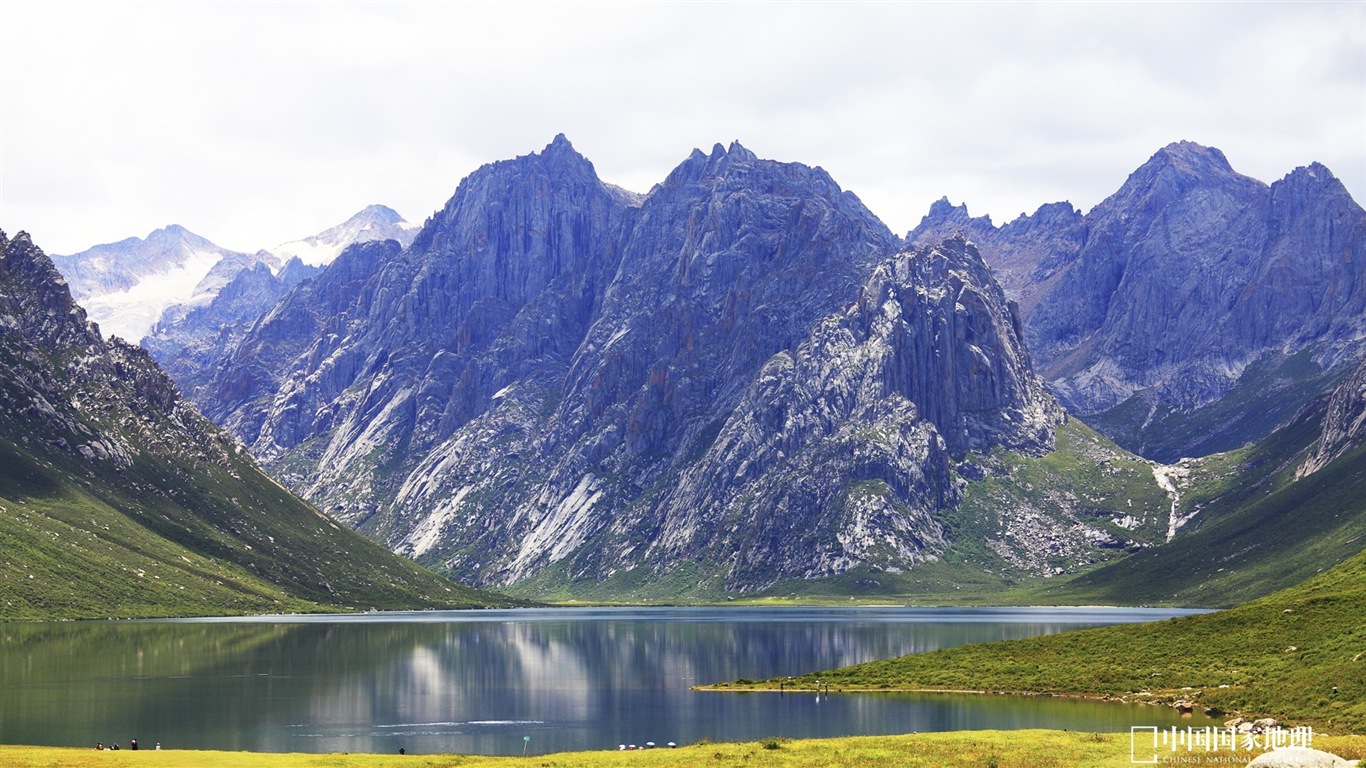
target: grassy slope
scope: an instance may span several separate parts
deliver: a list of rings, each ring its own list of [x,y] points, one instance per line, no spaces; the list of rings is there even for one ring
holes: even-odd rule
[[[146,454],[117,478],[75,456],[0,439],[0,620],[226,614],[261,612],[462,607],[509,604],[510,600],[449,582],[331,522],[264,476],[245,457],[221,467],[208,461],[191,467],[177,466]]]
[[[700,744],[678,748],[628,752],[584,752],[522,757],[268,754],[175,751],[97,752],[92,749],[44,748],[0,746],[0,766],[11,768],[63,768],[157,766],[188,768],[230,765],[246,768],[475,768],[616,768],[620,766],[645,766],[649,768],[690,768],[701,765],[740,765],[770,768],[821,768],[856,765],[871,768],[938,768],[942,766],[972,766],[976,768],[1132,768],[1129,734],[1096,734],[1049,731],[962,731],[956,732],[808,740],[774,740],[728,744]],[[1349,759],[1366,757],[1366,736],[1315,736],[1313,745]],[[1198,753],[1195,757],[1210,764],[1244,764],[1254,753],[1228,750]]]
[[[810,687],[817,678],[839,689],[928,689],[1081,694],[1140,700],[1190,699],[1202,706],[1260,716],[1268,715],[1329,729],[1359,733],[1366,731],[1366,551],[1309,581],[1226,611],[1142,625],[1116,626],[1006,642],[959,647],[809,674],[786,684]],[[721,684],[720,689],[773,688],[781,681],[775,679],[757,684]]]
[[[1184,464],[1190,475],[1180,490],[1182,515],[1199,510],[1174,541],[1081,575],[1069,582],[1030,590],[1026,595],[1032,601],[1050,603],[1130,603],[1225,607],[1298,583],[1366,548],[1366,449],[1349,453],[1322,470],[1296,481],[1293,474],[1317,436],[1321,409],[1313,411],[1254,446]]]

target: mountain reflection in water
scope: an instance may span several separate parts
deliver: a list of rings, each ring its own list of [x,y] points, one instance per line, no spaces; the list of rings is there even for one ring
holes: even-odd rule
[[[631,609],[556,609],[200,620],[0,625],[0,742],[91,747],[97,741],[161,743],[167,748],[319,752],[455,752],[492,754],[614,748],[624,743],[828,736],[987,728],[1061,728],[1123,732],[1133,725],[1206,725],[1204,717],[1182,719],[1169,709],[1039,697],[885,694],[788,695],[693,692],[689,686],[721,680],[793,674],[967,643],[1015,638],[1122,622],[1157,620],[1185,612],[1143,609],[855,608],[635,608]]]

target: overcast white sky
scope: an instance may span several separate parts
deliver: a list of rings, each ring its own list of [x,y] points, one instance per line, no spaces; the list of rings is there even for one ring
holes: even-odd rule
[[[903,235],[941,195],[1001,222],[1051,201],[1069,200],[1085,211],[1111,193],[1159,147],[1181,138],[1220,147],[1238,171],[1268,183],[1315,159],[1330,167],[1359,201],[1366,201],[1366,3],[668,3],[540,4],[306,2],[0,2],[0,229],[27,232],[49,253],[70,253],[177,222],[225,247],[250,251],[316,233],[371,203],[384,203],[417,222],[444,204],[462,178],[484,163],[537,151],[563,131],[606,180],[644,193],[696,148],[738,140],[762,157],[821,166]]]

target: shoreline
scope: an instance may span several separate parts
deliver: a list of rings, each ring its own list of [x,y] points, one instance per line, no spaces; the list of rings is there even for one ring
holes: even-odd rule
[[[258,768],[431,768],[454,766],[465,768],[531,768],[549,764],[565,768],[625,768],[632,766],[680,768],[702,764],[725,765],[741,764],[782,768],[812,768],[853,763],[870,768],[936,768],[947,765],[1062,765],[1095,768],[1119,768],[1132,765],[1133,734],[1046,730],[996,730],[992,731],[956,731],[869,736],[800,739],[770,738],[746,742],[699,742],[678,747],[631,751],[591,751],[502,756],[454,754],[282,753],[174,749],[97,751],[92,748],[0,745],[0,766],[11,768],[84,768],[88,766],[171,766],[195,768],[224,765]],[[1366,735],[1313,734],[1313,746],[1351,760],[1366,756]],[[1244,764],[1261,752],[1238,748],[1175,754],[1167,764],[1201,762],[1212,764]]]
[[[888,687],[836,686],[816,688],[808,686],[779,688],[769,685],[735,686],[725,683],[691,686],[691,690],[698,692],[725,693],[768,693],[817,695],[899,693],[1058,698],[1144,706],[1175,707],[1175,702],[1188,699],[1190,691],[1170,691],[1146,692],[1147,696],[1136,694],[1112,694],[1079,692],[1015,691],[979,689],[955,689],[912,687]],[[1288,720],[1275,713],[1246,713],[1240,710],[1230,710],[1205,716],[1223,723],[1236,718],[1248,720],[1272,718],[1283,727],[1306,725],[1314,729],[1316,735],[1348,737],[1363,735],[1331,727],[1313,719],[1301,721]]]

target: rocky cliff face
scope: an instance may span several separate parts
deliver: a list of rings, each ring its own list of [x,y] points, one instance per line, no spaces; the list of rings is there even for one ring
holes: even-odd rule
[[[782,578],[831,575],[866,563],[900,570],[937,555],[945,539],[935,515],[957,499],[953,460],[997,446],[1046,451],[1057,413],[1033,375],[1017,318],[973,249],[962,242],[896,256],[896,237],[820,169],[762,160],[738,144],[693,154],[643,199],[604,184],[562,136],[542,152],[485,167],[468,178],[407,249],[377,244],[351,248],[319,276],[297,286],[256,324],[217,371],[204,402],[207,411],[242,436],[286,482],[397,550],[481,584],[673,580],[688,588],[756,589]]]
[[[907,239],[920,243],[960,229],[975,241],[1024,309],[1027,339],[1051,390],[1074,412],[1090,416],[1125,446],[1164,460],[1233,447],[1268,433],[1289,418],[1314,391],[1323,371],[1361,358],[1366,331],[1366,215],[1328,170],[1317,163],[1297,170],[1270,186],[1235,173],[1220,151],[1183,141],[1164,148],[1130,176],[1121,189],[1082,217],[1065,204],[1051,205],[999,228],[941,202]],[[1200,424],[1186,431],[1181,423]]]
[[[207,411],[245,437],[260,457],[282,464],[284,478],[327,500],[332,510],[358,526],[375,514],[405,475],[404,464],[417,460],[489,407],[497,394],[513,383],[560,380],[617,265],[621,234],[633,213],[632,200],[599,182],[590,164],[560,138],[544,152],[485,167],[462,183],[452,201],[432,218],[406,252],[393,241],[353,246],[321,275],[298,286],[255,327],[214,379]]]
[[[960,489],[950,464],[970,451],[1003,447],[1039,454],[1052,447],[1052,429],[1060,415],[1033,374],[1014,314],[977,253],[960,239],[916,252],[901,253],[875,267],[852,304],[822,319],[796,348],[775,353],[755,375],[708,450],[680,474],[655,507],[654,537],[642,556],[658,572],[671,563],[707,555],[730,566],[725,576],[727,588],[766,586],[781,579],[830,577],[860,566],[896,574],[941,554],[948,541],[938,513],[957,504]]]
[[[1297,470],[1297,476],[1302,477],[1323,468],[1342,455],[1366,445],[1366,361],[1355,367],[1332,392],[1323,421],[1321,436],[1303,465]]]

